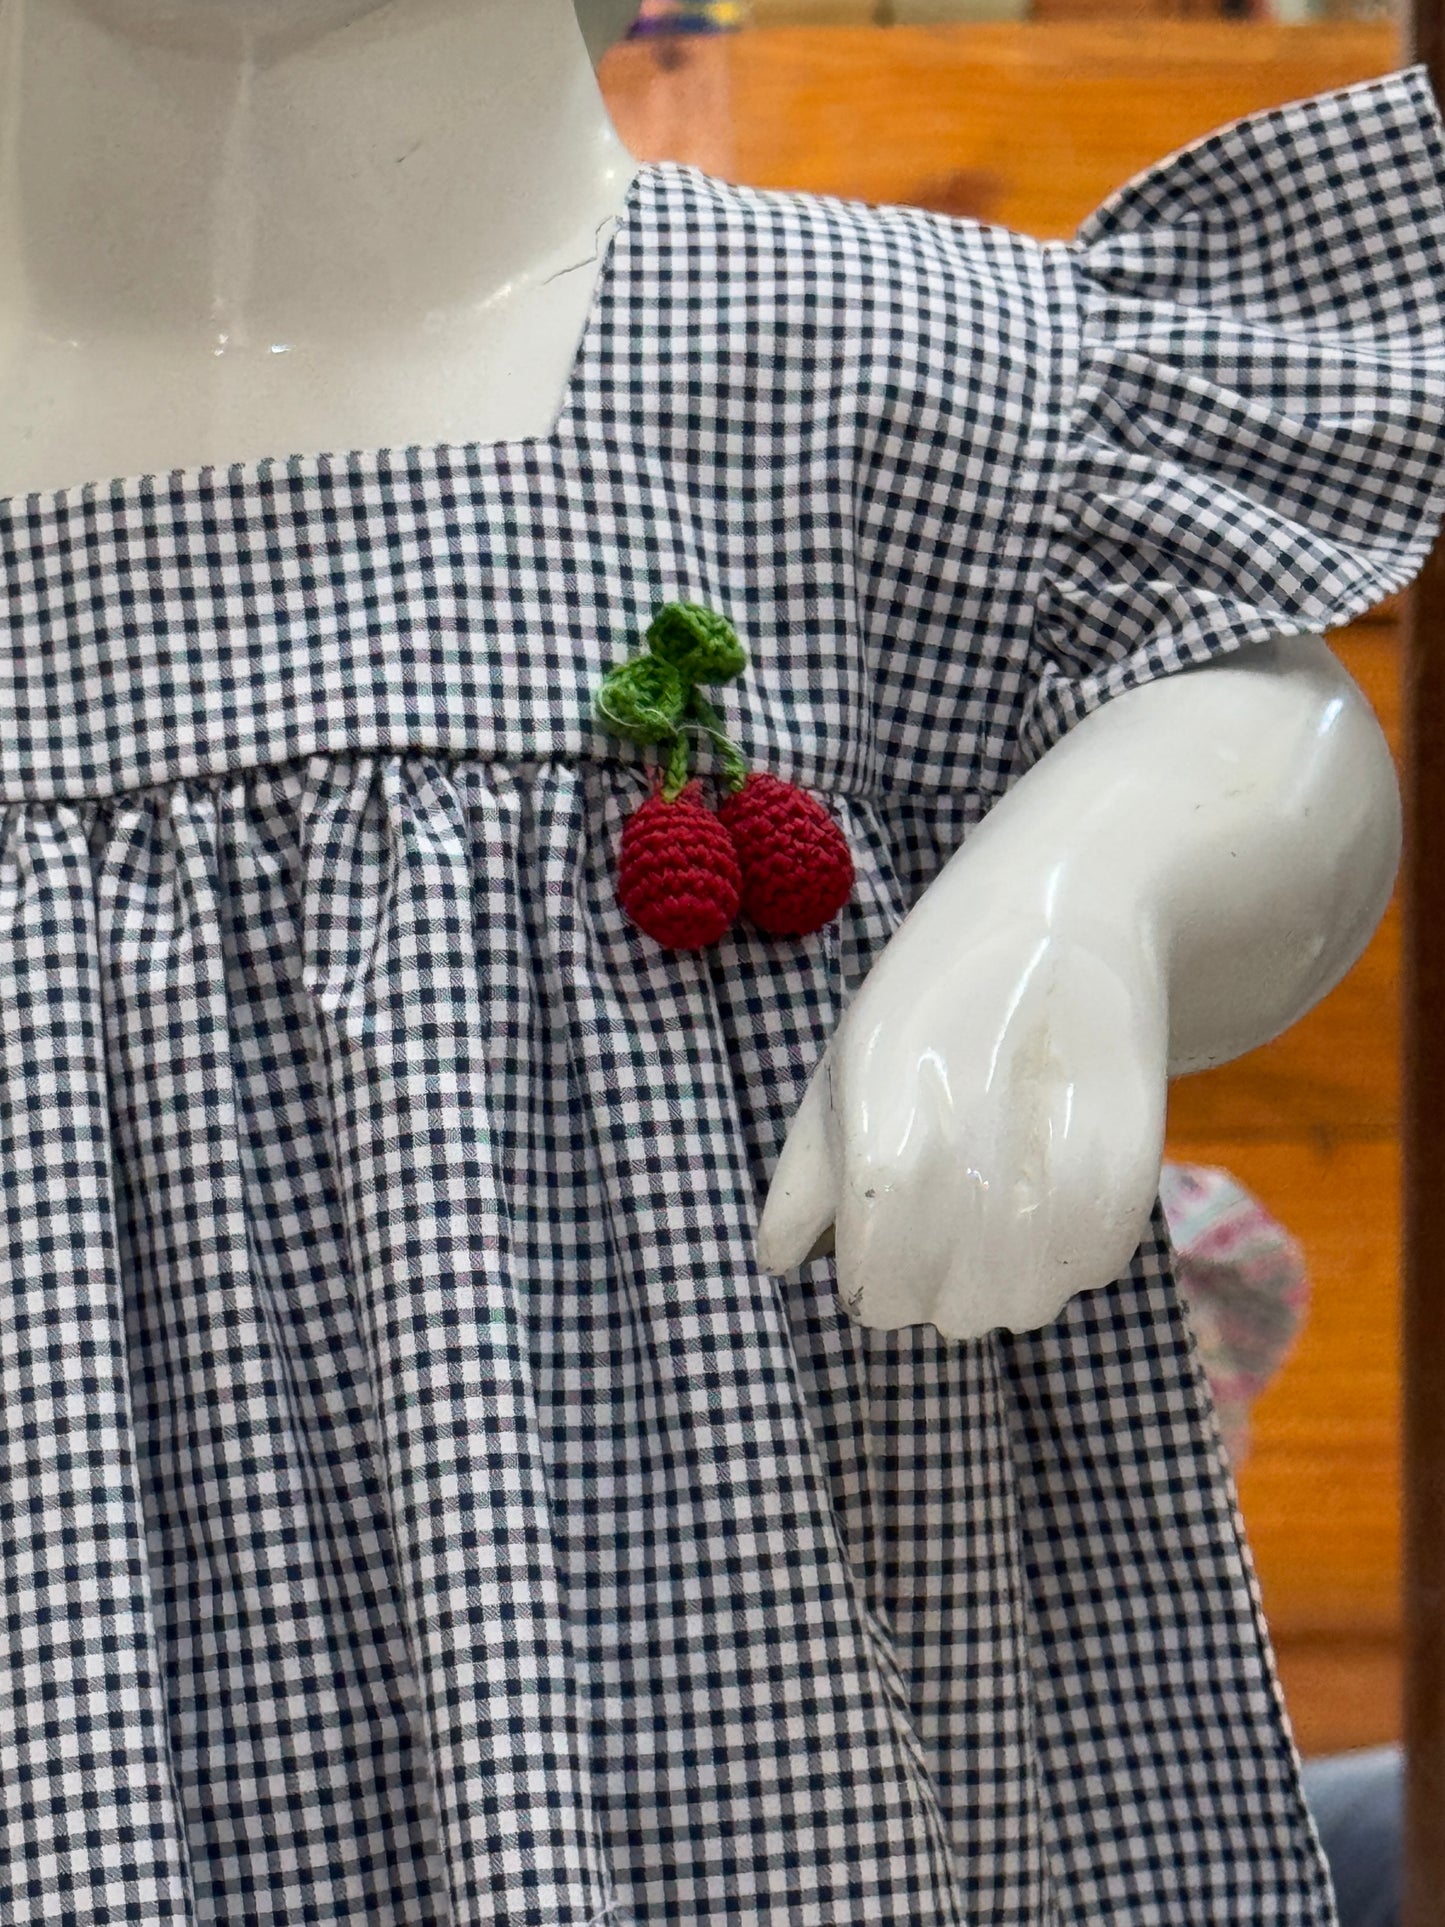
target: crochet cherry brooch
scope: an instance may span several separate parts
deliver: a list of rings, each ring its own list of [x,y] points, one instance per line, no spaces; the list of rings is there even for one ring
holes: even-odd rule
[[[595,697],[595,715],[611,730],[640,745],[670,744],[667,766],[654,773],[653,792],[624,825],[618,860],[618,897],[630,921],[666,949],[697,950],[719,940],[741,911],[769,935],[808,935],[832,920],[850,895],[855,875],[848,845],[838,826],[815,798],[784,779],[751,769],[721,728],[721,719],[698,687],[733,680],[747,667],[747,654],[728,619],[698,603],[674,602],[659,607],[646,634],[648,649],[611,670]],[[729,794],[716,812],[708,808],[691,774],[685,724],[699,726],[715,744]]]

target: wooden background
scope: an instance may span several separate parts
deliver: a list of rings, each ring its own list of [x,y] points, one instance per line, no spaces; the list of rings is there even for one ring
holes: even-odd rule
[[[1398,67],[1398,38],[1391,27],[1297,28],[1152,20],[1090,24],[1034,21],[1027,24],[936,28],[804,27],[619,47],[603,65],[604,86],[621,133],[638,158],[684,160],[731,181],[908,203],[1006,224],[1041,237],[1064,237],[1112,188],[1172,149],[1238,115]],[[1393,1739],[1400,1733],[1398,1254],[1398,920],[1395,911],[1347,983],[1283,1040],[1230,1067],[1176,1084],[1171,1105],[1171,1156],[1229,1168],[1304,1242],[1315,1290],[1311,1316],[1294,1357],[1256,1409],[1254,1450],[1240,1477],[1241,1498],[1297,1736],[1306,1752]],[[1398,612],[1389,608],[1333,639],[1399,748]]]

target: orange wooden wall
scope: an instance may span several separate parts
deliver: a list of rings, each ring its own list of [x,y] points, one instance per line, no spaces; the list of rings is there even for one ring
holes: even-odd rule
[[[1042,237],[1064,237],[1114,186],[1175,147],[1240,114],[1388,70],[1399,62],[1392,28],[1298,28],[1145,20],[1081,25],[1043,19],[1020,26],[777,29],[718,39],[627,45],[607,57],[603,80],[622,135],[640,158],[685,160],[732,181],[909,203],[1003,223]],[[1235,1065],[1176,1085],[1171,1108],[1171,1155],[1228,1167],[1272,1208],[1304,1243],[1316,1289],[1312,1316],[1294,1358],[1256,1410],[1255,1449],[1241,1476],[1241,1497],[1296,1729],[1306,1751],[1394,1738],[1399,1730],[1398,1222],[1397,923],[1393,915],[1352,977],[1287,1038]],[[1389,610],[1334,640],[1398,742],[1398,664],[1395,620]]]

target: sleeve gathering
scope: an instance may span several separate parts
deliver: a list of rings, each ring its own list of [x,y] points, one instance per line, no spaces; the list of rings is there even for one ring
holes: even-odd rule
[[[1408,583],[1428,555],[1445,508],[1445,132],[1423,68],[1244,119],[1178,153],[1125,186],[1085,223],[1068,253],[1079,313],[1078,363],[1048,509],[1048,539],[1034,616],[1018,746],[1025,767],[1100,703],[1158,676],[1207,663],[1272,636],[1337,629]]]

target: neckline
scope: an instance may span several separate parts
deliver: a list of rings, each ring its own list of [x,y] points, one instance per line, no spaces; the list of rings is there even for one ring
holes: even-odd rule
[[[666,162],[638,161],[602,255],[585,318],[551,424],[543,433],[494,441],[480,439],[299,452],[172,468],[103,480],[91,480],[0,497],[0,520],[63,518],[85,507],[135,502],[164,495],[188,497],[209,490],[247,490],[281,476],[291,480],[318,479],[338,471],[353,476],[373,475],[389,463],[421,459],[432,464],[447,459],[501,466],[514,458],[562,444],[576,412],[603,313],[614,293],[622,244],[632,241],[646,187],[671,164]]]

